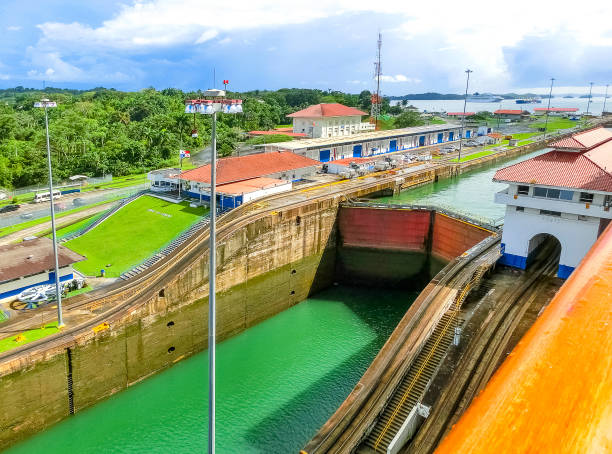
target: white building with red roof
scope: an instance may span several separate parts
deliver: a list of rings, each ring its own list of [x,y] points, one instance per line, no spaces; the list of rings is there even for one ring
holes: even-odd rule
[[[321,166],[320,162],[289,152],[276,152],[245,155],[247,156],[222,158],[217,161],[216,178],[217,204],[221,209],[233,208],[252,200],[274,194],[291,190],[292,182],[314,173]],[[182,194],[206,203],[210,201],[210,164],[180,173]]]
[[[368,114],[353,107],[344,106],[338,103],[321,103],[293,113],[287,116],[293,119],[293,133],[300,134],[306,134],[312,138],[326,138],[348,136],[365,131],[370,131],[375,129],[374,125],[370,123],[362,123],[361,118]]]
[[[495,194],[495,202],[506,204],[505,220],[502,241],[502,258],[500,263],[524,269],[529,265],[538,249],[550,237],[556,238],[562,247],[557,275],[562,278],[568,277],[612,219],[612,132],[601,127],[572,135],[551,144],[553,150],[538,156],[498,170],[492,180],[507,183],[509,187]]]

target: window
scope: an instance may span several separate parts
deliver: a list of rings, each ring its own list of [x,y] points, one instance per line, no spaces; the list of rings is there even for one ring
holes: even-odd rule
[[[516,209],[517,212],[524,212],[524,207],[520,206],[517,206]]]
[[[559,212],[547,210],[540,210],[540,214],[543,215],[545,215],[559,217],[561,216],[561,213]]]
[[[537,197],[546,197],[547,190],[546,188],[536,187],[534,189],[534,196]]]
[[[592,203],[593,201],[593,194],[591,193],[581,192],[580,195],[580,202]]]
[[[549,189],[551,188],[547,189],[547,198],[549,198],[558,199],[560,195],[560,190],[556,189]]]
[[[555,189],[551,188],[534,187],[534,197],[544,197],[553,199],[572,200],[573,196],[573,191]]]
[[[517,194],[522,195],[528,195],[529,191],[529,186],[519,185],[517,190]]]

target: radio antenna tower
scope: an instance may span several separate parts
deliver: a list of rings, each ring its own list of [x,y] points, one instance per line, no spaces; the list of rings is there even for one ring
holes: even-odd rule
[[[375,69],[374,76],[376,80],[376,93],[372,95],[371,102],[371,115],[375,120],[375,129],[378,129],[378,119],[381,112],[380,82],[380,79],[382,74],[381,61],[382,36],[379,31],[378,35],[376,60],[374,64]]]

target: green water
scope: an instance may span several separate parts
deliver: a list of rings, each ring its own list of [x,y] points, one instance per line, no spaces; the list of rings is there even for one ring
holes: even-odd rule
[[[547,150],[540,150],[523,156],[503,162],[498,162],[489,166],[480,168],[464,174],[460,178],[442,179],[436,183],[405,191],[394,197],[384,197],[375,200],[393,203],[410,203],[432,205],[492,221],[502,218],[505,212],[505,205],[494,203],[494,194],[508,186],[505,184],[493,182],[492,179],[497,169],[511,165],[541,154]]]
[[[405,291],[344,287],[331,288],[217,346],[217,453],[295,453],[304,445],[346,397],[416,296]],[[173,367],[74,416],[7,451],[11,454],[52,453],[173,453],[206,452],[207,412],[207,356],[205,352],[179,363]],[[496,169],[541,153],[535,153],[465,174],[459,179],[446,180],[380,200],[438,205],[491,219],[503,216],[504,207],[493,203],[493,194],[505,186],[490,181]]]
[[[417,295],[406,291],[340,287],[333,287],[218,345],[217,354],[217,453],[295,453],[301,448],[347,396]],[[58,453],[187,453],[206,452],[207,412],[207,354],[201,353],[64,421],[7,451],[11,454]]]

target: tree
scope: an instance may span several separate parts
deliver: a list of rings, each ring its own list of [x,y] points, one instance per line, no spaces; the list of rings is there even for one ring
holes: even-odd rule
[[[423,121],[418,113],[413,111],[406,111],[395,117],[394,122],[395,127],[400,128],[423,125],[425,121]]]

